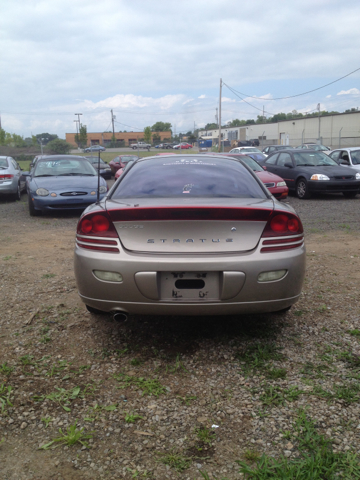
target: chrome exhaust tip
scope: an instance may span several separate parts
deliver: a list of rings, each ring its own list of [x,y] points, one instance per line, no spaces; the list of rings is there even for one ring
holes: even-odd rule
[[[113,317],[114,320],[120,322],[126,321],[128,317],[125,313],[118,312],[114,314]]]

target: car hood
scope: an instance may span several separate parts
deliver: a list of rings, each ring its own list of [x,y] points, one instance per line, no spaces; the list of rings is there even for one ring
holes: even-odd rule
[[[322,174],[333,177],[338,176],[342,177],[351,175],[355,177],[356,173],[359,173],[355,169],[351,168],[346,168],[339,166],[313,166],[309,167],[300,165],[295,167],[296,171],[301,172],[305,172],[311,175],[314,174]]]
[[[281,182],[285,181],[279,176],[273,173],[266,171],[262,171],[258,172],[255,172],[261,180],[263,183],[276,182]]]
[[[82,189],[93,189],[97,188],[98,182],[98,176],[55,176],[53,177],[33,177],[30,182],[30,186],[35,189],[39,188],[43,188],[55,190]],[[101,177],[100,180],[100,185],[106,185],[106,181]]]

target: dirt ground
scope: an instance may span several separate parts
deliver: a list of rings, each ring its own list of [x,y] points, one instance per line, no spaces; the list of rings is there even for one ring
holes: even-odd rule
[[[17,203],[20,213],[15,222],[10,214],[0,219],[0,397],[0,476],[2,480],[15,480],[152,478],[161,480],[167,478],[200,479],[205,471],[211,478],[242,478],[236,460],[249,461],[247,451],[279,457],[283,454],[294,459],[299,453],[297,445],[289,443],[280,432],[293,427],[298,410],[306,407],[322,434],[332,439],[336,452],[360,451],[359,393],[352,400],[312,394],[319,385],[328,392],[333,392],[336,385],[359,380],[360,338],[356,332],[360,332],[360,253],[358,231],[349,227],[306,234],[307,272],[302,299],[284,316],[272,315],[188,319],[180,317],[162,318],[133,316],[124,322],[115,322],[111,315],[90,315],[78,297],[73,272],[73,258],[76,216],[27,218],[25,201]],[[282,356],[275,355],[267,360],[269,367],[246,364],[249,357],[242,354],[253,345],[276,345]],[[279,392],[296,385],[303,388],[303,394],[294,401],[263,402],[264,385],[271,385]],[[38,448],[60,436],[73,424],[91,437],[69,447],[56,442],[47,450]],[[281,378],[268,377],[269,368],[286,370]],[[323,367],[322,374],[309,373],[309,364]],[[346,359],[335,352],[348,352]],[[349,357],[358,361],[349,367]]]

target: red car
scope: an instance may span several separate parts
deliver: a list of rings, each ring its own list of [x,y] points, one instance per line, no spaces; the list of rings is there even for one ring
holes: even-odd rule
[[[254,160],[248,156],[243,154],[239,154],[221,153],[220,155],[224,155],[240,159],[250,167],[254,171],[270,192],[277,200],[281,200],[287,198],[289,190],[284,179],[274,174],[267,171],[260,165]],[[217,153],[213,155],[219,155],[219,153]],[[207,151],[207,156],[209,153]]]
[[[187,149],[192,148],[192,145],[187,143],[183,143],[176,145],[172,148],[175,149]]]
[[[118,170],[124,168],[126,164],[130,161],[132,161],[138,159],[139,157],[135,155],[119,155],[109,162],[109,164],[111,168],[112,175],[115,175]]]

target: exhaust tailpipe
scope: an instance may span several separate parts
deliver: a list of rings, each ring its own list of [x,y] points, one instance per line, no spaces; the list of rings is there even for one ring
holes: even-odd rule
[[[113,315],[113,318],[115,321],[122,322],[126,321],[128,317],[125,313],[119,312],[118,312]]]

